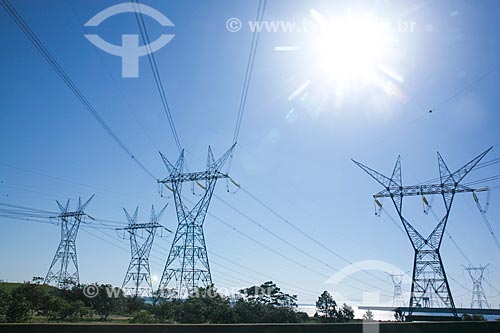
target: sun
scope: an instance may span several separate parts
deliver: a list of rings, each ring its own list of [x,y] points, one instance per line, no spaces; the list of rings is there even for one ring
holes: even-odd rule
[[[316,59],[317,67],[332,79],[339,82],[347,83],[350,81],[366,80],[374,76],[377,69],[382,62],[389,49],[389,45],[391,41],[391,37],[383,24],[372,17],[368,16],[355,16],[351,14],[341,18],[328,20],[315,10],[311,10],[311,15],[318,23],[318,32],[313,35],[313,39],[311,47],[311,51]]]
[[[326,105],[341,109],[345,104],[363,97],[369,97],[368,102],[379,103],[405,103],[406,95],[403,89],[404,77],[393,69],[393,65],[400,63],[402,54],[399,43],[397,25],[392,26],[389,21],[381,19],[371,14],[361,14],[350,11],[346,14],[328,18],[312,8],[309,12],[313,28],[302,41],[302,45],[280,46],[275,47],[275,51],[284,52],[293,51],[300,55],[304,65],[300,70],[304,71],[305,80],[297,85],[288,97],[288,101],[300,107],[307,105],[307,109],[316,113],[330,109]]]

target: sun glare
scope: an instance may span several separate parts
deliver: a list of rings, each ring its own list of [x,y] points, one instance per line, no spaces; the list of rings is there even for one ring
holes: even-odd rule
[[[302,48],[296,45],[276,47],[275,51],[305,51],[305,69],[309,76],[292,91],[288,98],[290,102],[304,104],[306,99],[310,97],[317,101],[315,107],[311,108],[317,113],[322,111],[329,101],[333,101],[335,108],[340,109],[345,103],[358,98],[362,92],[363,96],[376,97],[376,100],[389,103],[394,101],[403,102],[407,99],[402,87],[404,80],[403,76],[392,68],[400,60],[401,52],[396,48],[399,44],[399,40],[396,36],[405,26],[400,26],[401,22],[395,21],[393,25],[372,15],[350,13],[340,16],[326,17],[312,8],[310,14],[313,30],[308,36],[306,47]],[[377,94],[381,90],[385,95]]]
[[[317,63],[321,70],[326,72],[328,76],[336,81],[364,80],[373,76],[376,68],[383,60],[384,55],[387,51],[390,39],[390,35],[386,32],[383,25],[373,18],[369,17],[355,17],[350,15],[344,18],[335,20],[328,21],[316,11],[312,10],[311,15],[320,23],[320,28],[318,32],[315,36],[312,50],[317,58]]]

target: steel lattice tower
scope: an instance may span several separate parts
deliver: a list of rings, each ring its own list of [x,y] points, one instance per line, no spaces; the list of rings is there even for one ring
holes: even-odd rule
[[[219,172],[231,154],[235,146],[234,144],[224,155],[217,160],[214,159],[212,151],[209,146],[206,171],[183,173],[184,157],[184,150],[174,166],[160,153],[165,165],[169,172],[169,176],[158,181],[160,185],[164,185],[173,192],[174,199],[178,221],[178,225],[157,292],[157,297],[172,297],[183,298],[194,292],[197,287],[206,287],[212,284],[210,269],[203,230],[203,225],[217,180],[223,178],[229,178],[227,174]],[[182,200],[182,186],[183,182],[196,182],[204,191],[200,199],[191,209]]]
[[[402,291],[402,287],[403,275],[401,274],[390,274],[389,276],[391,279],[393,283],[394,287],[393,302],[392,306],[395,307],[400,307],[404,306],[404,300]]]
[[[473,291],[472,295],[471,308],[477,308],[481,309],[490,308],[484,290],[482,286],[482,281],[484,277],[484,272],[488,265],[482,266],[474,267],[470,266],[465,268],[469,275],[473,283]]]
[[[83,205],[79,197],[77,210],[72,212],[68,211],[70,202],[69,198],[64,206],[56,200],[61,212],[59,216],[61,227],[61,239],[58,247],[45,279],[44,283],[49,284],[54,283],[58,288],[66,289],[79,284],[79,273],[77,259],[76,240],[80,224],[85,221],[86,217],[93,218],[83,212],[94,196],[93,194]]]
[[[440,248],[444,232],[447,224],[455,194],[476,191],[472,188],[459,184],[463,179],[492,148],[490,148],[454,172],[450,172],[441,155],[437,152],[440,177],[440,184],[427,184],[407,186],[402,185],[400,156],[398,158],[390,178],[385,176],[370,168],[354,160],[352,161],[385,188],[374,196],[375,199],[389,197],[393,203],[414,250],[414,262],[408,318],[412,315],[414,309],[418,307],[431,307],[436,306],[448,309],[457,318],[457,314],[440,252]],[[445,214],[428,237],[422,236],[403,215],[403,197],[408,196],[422,196],[425,195],[441,195],[443,199],[445,208]]]
[[[158,223],[167,206],[166,204],[163,208],[157,215],[152,205],[150,219],[149,223],[138,223],[138,206],[132,216],[124,209],[125,214],[128,221],[127,227],[123,228],[117,228],[117,230],[123,230],[129,233],[131,256],[131,260],[129,265],[122,285],[122,289],[126,295],[137,297],[153,297],[153,291],[149,262],[149,257],[154,239],[158,228],[163,228],[169,232],[171,231]],[[139,230],[143,235],[138,235]]]

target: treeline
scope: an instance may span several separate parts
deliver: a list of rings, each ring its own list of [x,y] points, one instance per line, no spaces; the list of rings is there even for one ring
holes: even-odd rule
[[[336,304],[332,307],[332,298],[328,298],[326,306],[320,302],[317,314],[313,317],[297,310],[297,296],[284,293],[276,284],[270,281],[258,286],[254,286],[240,290],[238,295],[228,297],[220,294],[213,286],[199,289],[193,294],[184,300],[170,299],[159,299],[155,302],[147,302],[142,298],[125,296],[121,290],[114,289],[111,285],[102,284],[93,286],[95,292],[89,298],[87,286],[76,286],[70,289],[60,289],[46,285],[34,283],[24,283],[12,288],[0,288],[0,322],[42,322],[46,321],[61,322],[97,321],[118,320],[135,323],[295,323],[317,321],[325,322],[340,321],[344,322],[353,320],[354,314],[351,307],[344,305],[337,309]],[[110,290],[116,291],[110,294]],[[335,314],[335,321],[332,315]]]
[[[46,285],[31,283],[23,283],[9,291],[4,290],[9,288],[0,289],[0,321],[5,322],[52,321],[78,321],[98,319],[99,320],[106,320],[112,314],[131,314],[135,310],[139,309],[143,304],[142,300],[127,298],[121,294],[115,298],[108,298],[105,289],[111,287],[110,285],[101,285],[96,287],[103,293],[93,298],[86,297],[84,291],[84,286],[73,287],[71,290],[60,289]]]

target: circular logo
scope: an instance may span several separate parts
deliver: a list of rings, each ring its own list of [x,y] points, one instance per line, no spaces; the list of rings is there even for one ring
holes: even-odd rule
[[[242,22],[237,18],[231,18],[226,21],[226,29],[231,32],[237,32],[241,30],[242,26]]]
[[[96,285],[86,285],[83,289],[83,294],[88,298],[94,298],[98,295],[99,291],[99,287]]]

